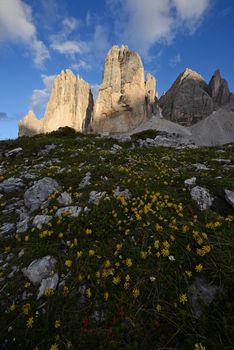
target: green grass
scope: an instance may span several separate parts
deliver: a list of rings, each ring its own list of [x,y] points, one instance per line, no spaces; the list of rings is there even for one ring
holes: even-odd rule
[[[55,133],[0,143],[0,151],[22,146],[24,155],[6,161],[3,157],[5,172],[1,179],[21,175],[25,165],[30,167],[24,171],[34,173],[38,178],[50,176],[58,181],[62,188],[70,193],[74,201],[84,208],[87,204],[92,210],[75,218],[63,217],[54,219],[40,230],[31,228],[26,233],[0,242],[0,252],[13,252],[15,256],[4,269],[0,269],[0,309],[0,339],[1,349],[161,349],[232,350],[234,342],[234,236],[233,209],[225,202],[224,189],[234,190],[234,168],[224,166],[211,159],[218,158],[229,158],[234,163],[234,145],[220,147],[179,150],[158,147],[129,149],[131,143],[88,136],[72,135],[68,129],[62,136]],[[27,284],[28,280],[23,276],[21,269],[29,265],[32,260],[51,254],[57,261],[56,270],[64,284],[51,295],[36,300],[38,288]],[[195,320],[187,289],[198,275],[220,287],[220,291],[210,306],[204,306],[202,316]],[[184,180],[196,175],[198,185],[206,187],[217,198],[211,210],[200,212],[184,185]],[[89,192],[93,190],[107,193],[97,205],[88,205]],[[15,197],[23,199],[23,192],[2,197],[0,203],[2,210]],[[48,213],[53,216],[58,206],[58,193],[50,197]],[[59,146],[48,155],[38,156],[38,152],[44,145],[53,143]],[[113,194],[117,186],[130,191],[131,197],[125,200]],[[87,171],[91,171],[91,184],[83,189],[78,188]],[[16,222],[16,215],[7,216],[0,212],[0,225],[5,222]],[[196,171],[192,164],[205,162],[210,171]],[[115,154],[108,153],[115,142],[123,148]],[[14,265],[19,267],[19,271],[10,279],[6,277]],[[30,303],[28,314],[24,314],[22,306]],[[55,158],[61,161],[52,166],[47,163]],[[25,253],[20,259],[16,256],[23,247]],[[33,317],[32,327],[27,328],[27,320]],[[43,168],[37,169],[31,167],[44,162]],[[196,267],[202,264],[202,272],[197,272]],[[185,295],[186,302],[181,303],[181,295]],[[70,268],[65,265],[67,260],[72,262]],[[22,300],[25,290],[29,296]],[[60,327],[55,327],[56,320],[60,322]],[[169,256],[173,256],[176,261],[170,261]],[[25,180],[26,185],[30,185],[30,180]],[[35,214],[44,212],[41,208]],[[221,148],[225,153],[218,153]],[[204,254],[199,253],[203,247]],[[64,172],[58,173],[64,167]],[[87,229],[92,231],[87,235]]]

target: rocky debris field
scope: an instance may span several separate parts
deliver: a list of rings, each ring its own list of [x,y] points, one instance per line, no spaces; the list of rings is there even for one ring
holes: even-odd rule
[[[122,140],[75,134],[65,128],[63,132],[0,142],[0,325],[0,339],[1,349],[181,349],[232,349],[234,342],[234,286],[233,282],[234,258],[234,144],[208,148],[177,143],[168,136],[157,137],[151,129]]]

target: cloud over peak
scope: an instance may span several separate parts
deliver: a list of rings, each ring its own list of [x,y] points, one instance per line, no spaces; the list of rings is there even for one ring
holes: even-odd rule
[[[210,0],[126,0],[107,0],[107,5],[113,12],[116,33],[120,39],[138,50],[143,54],[147,55],[151,47],[156,43],[169,43],[175,36],[178,30],[184,28],[188,29],[190,33],[194,33],[201,21],[204,14],[209,6]]]
[[[26,4],[21,0],[0,0],[0,42],[6,42],[13,41],[17,43],[20,42],[26,45],[28,51],[32,54],[34,62],[37,66],[42,66],[45,60],[50,57],[49,52],[45,45],[42,41],[38,39],[36,28],[33,22],[32,16],[32,12],[31,7]]]

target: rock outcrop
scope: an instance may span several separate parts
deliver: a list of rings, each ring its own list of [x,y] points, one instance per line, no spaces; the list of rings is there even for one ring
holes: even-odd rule
[[[71,70],[62,71],[57,77],[54,82],[51,94],[46,110],[44,118],[40,121],[36,117],[32,111],[25,117],[23,121],[19,121],[19,136],[27,135],[30,136],[40,133],[47,133],[58,129],[58,128],[67,126],[79,131],[84,131],[90,123],[93,107],[93,98],[89,84],[78,76],[78,77],[73,74]]]
[[[154,102],[155,88],[155,79],[149,75],[145,84],[144,69],[140,56],[135,52],[131,52],[127,46],[113,46],[106,57],[104,71],[104,76],[102,84],[99,91],[95,105],[91,128],[94,132],[103,133],[119,133],[126,132],[136,127],[147,120],[152,114],[152,109],[148,106]]]
[[[29,110],[28,114],[24,117],[23,121],[19,120],[18,127],[19,125],[19,136],[32,136],[38,134],[42,132],[42,121],[37,119],[37,118],[32,110]]]
[[[214,103],[209,93],[209,87],[206,83],[202,76],[192,70],[187,68],[176,80],[169,90],[159,99],[159,105],[162,109],[162,113],[165,118],[183,125],[189,126],[203,119],[212,113],[214,109]]]
[[[227,81],[221,77],[220,70],[216,70],[209,83],[210,93],[213,100],[216,108],[223,106],[229,103],[231,98],[231,94],[228,85]]]

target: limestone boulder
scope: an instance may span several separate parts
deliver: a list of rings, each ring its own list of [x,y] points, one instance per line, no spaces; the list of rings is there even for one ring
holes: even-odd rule
[[[214,109],[214,103],[212,98],[209,94],[209,87],[201,75],[192,70],[187,68],[176,80],[171,87],[159,100],[159,105],[162,109],[162,113],[165,118],[183,125],[189,126],[203,119],[212,113]]]
[[[91,126],[91,128],[94,132],[108,134],[128,132],[147,120],[148,116],[148,113],[146,97],[146,84],[149,88],[149,99],[153,100],[154,88],[152,88],[153,80],[148,78],[147,82],[145,85],[144,68],[141,59],[137,53],[129,50],[128,46],[113,46],[110,50],[105,61],[103,82],[100,87],[95,105]]]

